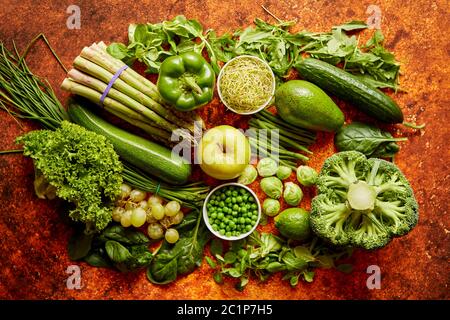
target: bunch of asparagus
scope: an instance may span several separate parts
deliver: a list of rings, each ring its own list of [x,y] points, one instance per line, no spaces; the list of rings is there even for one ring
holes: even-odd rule
[[[280,164],[295,169],[297,166],[296,162],[299,160],[304,161],[309,161],[308,157],[302,154],[288,150],[288,148],[293,149],[300,150],[308,154],[313,153],[306,147],[315,142],[316,134],[302,128],[297,127],[287,123],[279,117],[266,110],[263,110],[252,117],[249,122],[249,127],[254,130],[248,130],[249,140],[253,151],[261,156],[267,157],[278,158]]]
[[[144,130],[156,140],[166,143],[171,143],[171,135],[174,130],[181,129],[188,129],[183,132],[179,132],[182,137],[194,142],[192,135],[194,131],[194,120],[203,127],[203,123],[200,117],[193,112],[179,112],[166,105],[157,90],[156,85],[130,68],[125,69],[114,83],[107,96],[101,105],[101,97],[115,73],[126,64],[106,53],[106,45],[101,41],[84,48],[79,56],[75,58],[72,69],[68,72],[68,77],[63,81],[61,88],[74,94],[82,96],[99,105],[109,112],[129,123]]]

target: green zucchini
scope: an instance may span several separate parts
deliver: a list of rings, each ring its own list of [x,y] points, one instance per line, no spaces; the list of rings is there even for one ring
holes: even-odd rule
[[[297,64],[296,69],[304,79],[313,83],[332,94],[341,99],[352,103],[362,111],[376,119],[388,123],[403,123],[403,114],[400,108],[394,100],[379,90],[367,84],[351,74],[343,70],[328,63],[312,58],[307,58]]]
[[[116,151],[122,159],[142,170],[168,183],[177,185],[186,183],[191,173],[191,165],[183,158],[176,154],[172,154],[171,150],[155,143],[121,129],[109,123],[91,111],[86,106],[82,105],[73,99],[69,104],[68,112],[72,121],[84,127],[89,130],[105,136],[113,145]]]

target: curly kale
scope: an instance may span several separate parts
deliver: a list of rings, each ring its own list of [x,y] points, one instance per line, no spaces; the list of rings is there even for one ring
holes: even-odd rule
[[[75,208],[70,211],[69,215],[73,220],[85,223],[89,229],[101,230],[105,228],[112,219],[112,204],[119,194],[122,181],[121,173],[123,168],[118,156],[109,142],[102,136],[87,130],[77,125],[63,120],[60,128],[54,131],[48,130],[33,131],[17,139],[17,143],[24,143],[24,155],[33,158],[36,171],[35,191],[40,198],[51,198],[55,195],[74,204]]]
[[[418,222],[418,205],[408,181],[397,167],[392,163],[379,159],[367,159],[362,153],[355,151],[347,151],[335,154],[326,160],[319,176],[317,184],[319,193],[313,200],[310,218],[313,231],[319,236],[336,245],[343,246],[355,246],[367,249],[376,249],[384,246],[390,241],[392,237],[406,235]]]

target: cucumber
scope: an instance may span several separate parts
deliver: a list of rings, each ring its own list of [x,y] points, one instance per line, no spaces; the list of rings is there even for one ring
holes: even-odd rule
[[[176,154],[172,154],[171,150],[155,143],[121,129],[107,122],[91,111],[85,106],[73,100],[69,104],[68,112],[72,121],[84,127],[89,130],[105,136],[113,145],[115,150],[122,159],[142,170],[168,183],[177,185],[186,183],[191,173],[191,165],[183,158]]]
[[[307,58],[297,64],[296,69],[304,79],[309,81],[339,98],[352,103],[362,111],[376,119],[388,123],[403,123],[403,114],[401,110],[394,100],[379,90],[367,84],[351,74],[343,70],[328,63],[312,58]]]

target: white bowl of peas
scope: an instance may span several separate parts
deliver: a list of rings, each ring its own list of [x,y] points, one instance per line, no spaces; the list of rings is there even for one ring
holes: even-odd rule
[[[261,215],[261,205],[255,193],[247,186],[237,183],[225,183],[213,189],[206,198],[203,207],[203,218],[206,225],[211,232],[219,238],[231,241],[243,239],[251,234],[255,230],[259,223]]]

